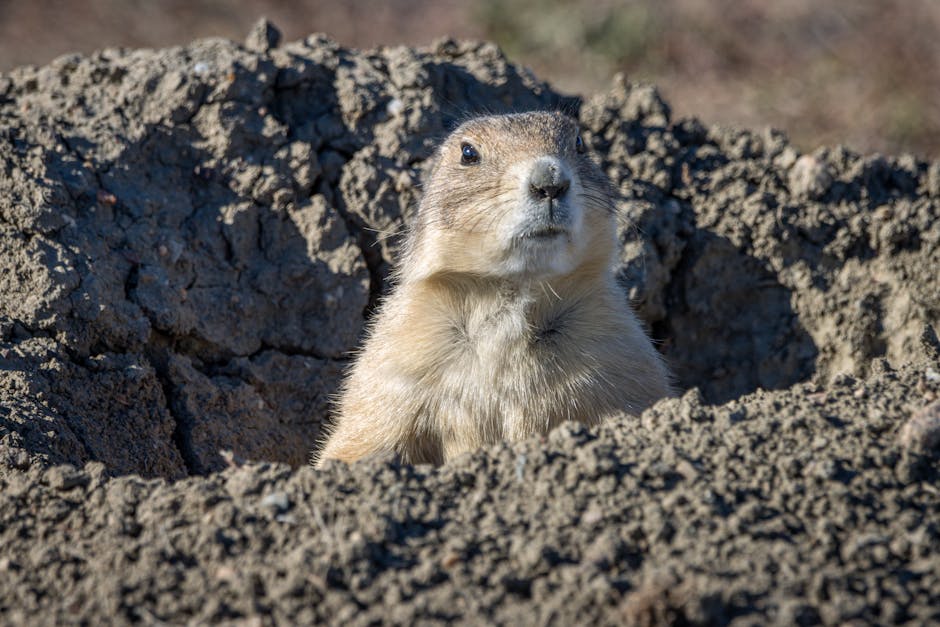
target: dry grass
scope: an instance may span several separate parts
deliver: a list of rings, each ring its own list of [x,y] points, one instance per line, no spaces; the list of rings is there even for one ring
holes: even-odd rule
[[[588,92],[604,89],[615,71],[659,85],[679,116],[695,115],[706,121],[753,127],[769,125],[784,129],[807,151],[820,144],[847,143],[860,151],[911,152],[934,159],[940,154],[940,4],[932,0],[861,0],[854,2],[727,0],[618,1],[508,0],[418,2],[361,0],[296,3],[285,0],[244,0],[227,4],[216,0],[154,0],[150,1],[88,0],[65,3],[56,0],[0,1],[0,72],[25,63],[40,64],[69,51],[87,52],[106,46],[162,46],[210,35],[240,39],[259,15],[266,14],[291,38],[322,30],[348,46],[425,43],[443,34],[494,39],[513,57],[566,91]]]

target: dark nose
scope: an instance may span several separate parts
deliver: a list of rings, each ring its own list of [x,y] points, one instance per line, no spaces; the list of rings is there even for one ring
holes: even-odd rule
[[[570,187],[571,182],[569,178],[557,162],[542,160],[536,163],[530,175],[530,193],[534,199],[557,199],[564,195]]]

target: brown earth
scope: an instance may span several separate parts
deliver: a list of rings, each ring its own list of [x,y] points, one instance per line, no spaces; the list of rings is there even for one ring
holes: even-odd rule
[[[654,88],[617,81],[608,92],[582,101],[564,97],[503,58],[493,45],[443,40],[429,48],[351,51],[318,36],[276,48],[277,32],[260,23],[244,45],[213,39],[163,51],[106,51],[0,75],[0,617],[10,624],[96,623],[438,623],[564,624],[929,622],[940,620],[938,449],[940,445],[940,163],[856,154],[838,147],[801,155],[782,134],[706,127],[695,119],[674,119]],[[327,417],[329,399],[389,271],[399,232],[413,209],[423,166],[438,139],[468,112],[560,107],[581,119],[585,137],[620,190],[621,279],[688,391],[644,413],[591,431],[567,425],[543,439],[481,451],[438,469],[376,461],[315,471],[303,465]]]

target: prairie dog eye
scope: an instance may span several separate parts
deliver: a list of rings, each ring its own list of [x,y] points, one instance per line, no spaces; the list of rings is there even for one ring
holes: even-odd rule
[[[465,142],[461,144],[461,165],[474,165],[480,162],[480,158],[479,153],[475,147],[469,143]]]
[[[585,146],[581,135],[579,133],[576,138],[575,146],[578,153],[585,153]]]

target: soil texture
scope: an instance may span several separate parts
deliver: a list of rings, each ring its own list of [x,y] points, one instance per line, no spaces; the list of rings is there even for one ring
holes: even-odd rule
[[[486,43],[442,40],[427,48],[346,49],[319,35],[281,45],[278,30],[262,20],[243,44],[213,39],[164,50],[106,50],[0,76],[0,621],[11,624],[432,624],[761,624],[928,623],[940,621],[940,485],[940,162],[854,153],[839,146],[801,155],[780,132],[708,127],[693,118],[675,119],[655,88],[616,79],[608,92],[584,99],[562,96]],[[479,451],[440,468],[404,466],[383,458],[316,471],[305,465],[329,416],[329,402],[386,281],[436,143],[468,114],[558,108],[580,119],[584,137],[618,189],[619,278],[677,374],[684,395],[594,430],[568,424],[543,438]]]

